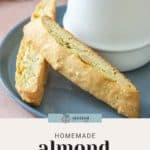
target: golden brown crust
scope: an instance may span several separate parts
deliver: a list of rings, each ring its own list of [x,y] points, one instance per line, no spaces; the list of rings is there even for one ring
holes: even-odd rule
[[[24,30],[29,32],[32,34],[26,34],[25,36],[28,41],[32,40],[32,37],[35,37],[33,42],[35,47],[36,47],[40,48],[41,52],[46,59],[53,68],[58,71],[62,74],[67,78],[84,90],[88,92],[94,96],[98,99],[99,99],[106,103],[118,111],[118,113],[122,114],[128,117],[138,117],[139,115],[139,93],[136,89],[132,83],[130,83],[132,87],[133,88],[127,88],[129,87],[123,85],[118,81],[112,80],[107,76],[106,76],[93,67],[88,61],[86,61],[81,57],[65,48],[49,33],[47,31],[40,21],[36,21],[26,26]],[[35,27],[33,32],[32,33],[31,27]],[[68,32],[64,31],[66,35]],[[92,55],[95,55],[94,51]],[[124,80],[128,82],[130,81],[126,80]],[[101,57],[98,58],[101,59]]]

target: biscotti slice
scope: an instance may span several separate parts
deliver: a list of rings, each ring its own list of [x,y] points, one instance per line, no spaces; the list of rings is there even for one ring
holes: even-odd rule
[[[23,39],[20,46],[19,52],[17,56],[16,69],[16,88],[20,95],[21,95],[22,99],[31,104],[36,106],[40,105],[44,90],[44,86],[46,79],[48,67],[46,61],[43,61],[43,56],[35,51],[34,50],[31,42],[26,42],[26,41],[23,37]]]
[[[45,28],[49,34],[53,44],[47,48],[43,48],[43,53],[47,61],[51,64],[54,69],[58,71],[81,88],[86,91],[87,91],[98,99],[103,101],[115,109],[120,113],[126,116],[131,117],[139,117],[139,93],[134,85],[117,70],[114,68],[100,56],[91,49],[84,44],[79,41],[72,35],[68,32],[61,28],[58,24],[51,20],[47,17],[43,17],[43,24]]]
[[[128,117],[139,117],[139,93],[134,85],[117,70],[111,66],[111,65],[95,52],[90,48],[76,39],[73,35],[61,28],[56,22],[52,20],[48,17],[42,17],[42,24],[40,21],[36,21],[32,22],[25,27],[24,30],[29,32],[25,33],[31,33],[25,35],[27,40],[31,41],[34,36],[33,44],[39,47],[41,51],[40,51],[52,67],[74,83],[84,90],[88,92],[94,96],[98,99],[101,100],[110,106],[118,111],[118,113],[122,114]],[[34,31],[30,29],[34,27]]]
[[[39,48],[35,47],[33,49],[32,42],[27,42],[23,36],[23,38],[17,55],[16,68],[16,73],[15,75],[16,85],[15,85],[18,92],[24,101],[31,104],[35,106],[39,106],[41,102],[43,95],[44,91],[44,87],[46,79],[47,79],[48,65],[44,58],[43,57],[39,52]],[[42,15],[47,15],[51,17],[53,19],[55,19],[56,9],[56,0],[42,0],[38,5],[35,10],[35,11],[32,16],[32,17],[31,21],[40,19]],[[34,30],[34,29],[35,28],[31,29]]]

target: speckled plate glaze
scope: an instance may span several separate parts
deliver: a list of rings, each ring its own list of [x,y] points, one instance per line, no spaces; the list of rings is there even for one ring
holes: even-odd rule
[[[46,90],[43,99],[43,101],[40,107],[32,107],[21,100],[20,96],[17,93],[15,87],[15,69],[16,57],[21,38],[22,38],[22,29],[25,24],[29,21],[29,17],[27,19],[23,21],[15,27],[10,31],[2,42],[0,46],[0,77],[3,84],[7,91],[13,99],[26,109],[35,115],[39,117],[47,117],[48,113],[100,113],[106,118],[119,118],[124,116],[117,114],[115,110],[112,109],[108,106],[102,102],[97,100],[94,97],[83,91],[62,76],[56,72],[51,69],[48,76],[48,81],[46,86]],[[141,117],[145,118],[150,117],[150,63],[139,69],[124,74],[137,86],[137,87],[141,93]],[[62,26],[62,19],[66,9],[65,5],[57,8],[57,20]]]

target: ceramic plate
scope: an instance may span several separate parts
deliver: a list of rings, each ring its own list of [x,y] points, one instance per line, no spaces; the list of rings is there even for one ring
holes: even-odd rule
[[[9,32],[5,39],[2,42],[0,46],[0,75],[2,82],[4,86],[12,97],[17,102],[26,109],[39,117],[47,117],[48,113],[100,113],[104,116],[102,117],[117,118],[124,117],[118,114],[112,109],[108,106],[102,102],[97,100],[94,97],[83,91],[62,76],[56,72],[51,69],[48,76],[48,81],[46,86],[46,90],[43,99],[43,101],[40,107],[32,107],[21,100],[20,96],[17,93],[15,87],[15,69],[16,57],[21,38],[22,38],[22,29],[25,24],[29,21],[29,18],[19,24]],[[150,63],[141,68],[135,71],[124,73],[137,87],[141,93],[141,117],[150,117]],[[57,20],[62,26],[62,20],[66,7],[57,7]]]

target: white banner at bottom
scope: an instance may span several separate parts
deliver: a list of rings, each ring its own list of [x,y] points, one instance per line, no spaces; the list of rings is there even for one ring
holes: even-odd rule
[[[142,149],[149,150],[150,148],[150,119],[103,119],[101,123],[59,123],[48,123],[48,119],[0,119],[0,149],[3,150],[144,150]]]

